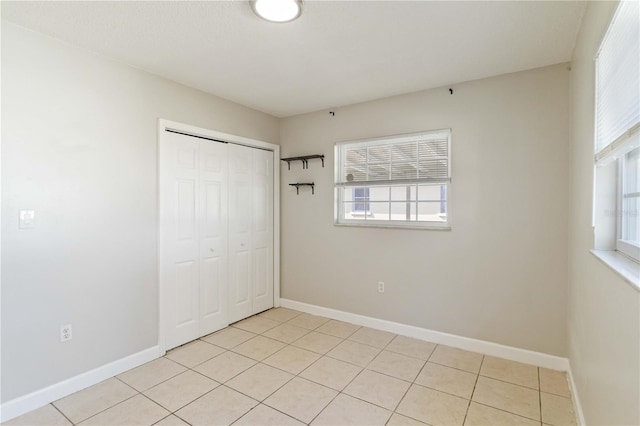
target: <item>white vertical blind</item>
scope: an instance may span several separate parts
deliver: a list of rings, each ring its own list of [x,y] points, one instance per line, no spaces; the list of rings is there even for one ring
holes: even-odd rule
[[[599,161],[615,151],[620,153],[619,146],[626,145],[627,139],[631,139],[632,133],[637,132],[640,121],[640,2],[636,0],[621,1],[600,47],[596,60],[596,159]]]

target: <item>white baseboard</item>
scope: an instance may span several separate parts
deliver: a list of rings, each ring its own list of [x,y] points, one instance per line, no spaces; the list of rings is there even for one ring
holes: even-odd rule
[[[569,366],[567,373],[574,409],[576,413],[577,421],[577,426],[582,426],[586,425],[586,424],[582,407],[578,394],[577,389],[571,367]]]
[[[136,367],[164,355],[160,350],[159,346],[155,346],[139,352],[78,375],[31,393],[3,403],[0,408],[0,422],[4,422],[28,412],[34,410],[66,396]]]
[[[568,359],[561,357],[523,349],[508,346],[486,341],[440,332],[423,328],[351,313],[281,298],[280,303],[282,307],[293,309],[315,315],[319,315],[338,320],[391,332],[402,335],[475,352],[561,371],[569,371],[569,364]]]

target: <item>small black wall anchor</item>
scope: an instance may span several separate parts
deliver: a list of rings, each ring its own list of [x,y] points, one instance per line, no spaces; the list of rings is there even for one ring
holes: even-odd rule
[[[449,90],[451,95],[453,94],[453,89],[451,88],[447,89]]]
[[[335,112],[334,111],[330,111],[329,113],[331,116],[335,116]]]

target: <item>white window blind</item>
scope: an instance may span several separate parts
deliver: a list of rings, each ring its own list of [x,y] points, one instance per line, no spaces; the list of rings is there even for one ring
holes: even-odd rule
[[[629,1],[621,1],[601,45],[596,58],[596,162],[603,161],[612,156],[619,157],[632,149],[638,142],[640,131],[640,2],[633,0]]]
[[[350,186],[377,185],[404,183],[446,183],[450,181],[450,129],[438,131],[396,136],[363,141],[341,143],[336,145],[339,162],[336,179],[336,186]]]

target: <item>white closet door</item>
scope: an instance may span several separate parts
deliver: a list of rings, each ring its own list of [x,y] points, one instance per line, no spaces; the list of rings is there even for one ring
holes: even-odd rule
[[[273,152],[253,148],[252,187],[252,201],[253,265],[253,314],[273,307],[273,180]]]
[[[170,349],[227,326],[227,199],[228,195],[227,178],[227,145],[194,137],[167,132],[161,149],[160,178],[161,203],[160,207],[162,284],[164,288],[165,349]]]
[[[162,326],[165,342],[164,349],[170,349],[220,329],[231,323],[273,307],[273,209],[274,161],[272,152],[238,145],[214,142],[190,136],[168,132],[163,135],[160,153],[160,245],[161,283],[163,291]]]
[[[199,219],[200,263],[199,316],[200,324],[198,337],[211,333],[227,326],[227,225],[228,219],[227,215],[228,203],[227,176],[228,172],[227,161],[227,144],[218,143],[212,141],[200,140],[200,176]]]
[[[161,234],[161,260],[165,303],[166,339],[166,350],[198,337],[199,329],[199,299],[200,295],[199,272],[198,204],[199,182],[199,139],[171,133],[167,133],[162,151],[160,184],[161,192],[160,218]]]
[[[238,145],[229,145],[229,262],[229,322],[231,323],[250,316],[254,313],[252,287],[253,276],[252,271],[252,179],[252,165],[254,149]]]

